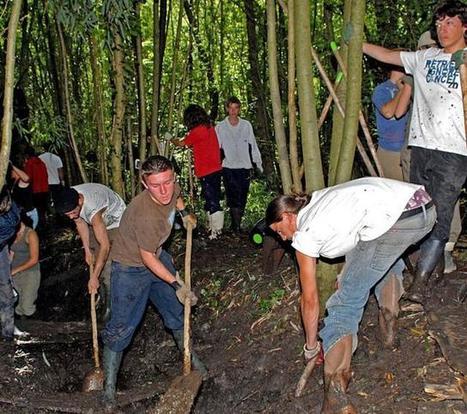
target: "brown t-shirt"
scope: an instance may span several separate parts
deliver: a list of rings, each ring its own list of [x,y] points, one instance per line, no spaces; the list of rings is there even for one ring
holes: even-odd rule
[[[170,235],[173,223],[175,211],[176,201],[180,194],[180,187],[176,183],[173,197],[168,205],[159,205],[152,199],[148,191],[145,190],[133,199],[126,209],[123,215],[114,241],[112,247],[111,256],[112,260],[128,266],[134,266],[139,267],[144,266],[139,250],[140,248],[150,252],[154,252],[159,256],[162,245]]]

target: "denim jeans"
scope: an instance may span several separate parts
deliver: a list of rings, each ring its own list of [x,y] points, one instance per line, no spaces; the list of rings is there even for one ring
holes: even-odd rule
[[[391,270],[400,257],[410,245],[414,244],[424,237],[432,228],[436,219],[436,212],[434,206],[430,209],[404,219],[399,219],[386,233],[374,240],[368,241],[360,241],[355,248],[346,255],[346,263],[340,281],[338,290],[328,299],[326,306],[328,314],[324,321],[325,326],[319,333],[322,340],[325,353],[337,343],[343,337],[352,335],[354,339],[354,350],[356,346],[356,337],[365,305],[368,300],[371,288],[379,282],[383,285]]]
[[[173,287],[153,274],[147,267],[126,266],[116,262],[112,262],[111,283],[111,316],[102,333],[103,342],[113,351],[118,352],[123,351],[130,343],[134,333],[142,318],[147,305],[148,299],[153,303],[162,317],[165,327],[171,330],[183,330],[183,317],[184,307],[178,300]],[[163,250],[159,258],[172,274],[176,272],[170,255]]]
[[[223,176],[227,202],[228,207],[240,209],[243,214],[247,201],[250,182],[250,170],[246,169],[235,169],[223,168]]]
[[[2,332],[2,336],[5,338],[12,338],[14,331],[14,303],[15,303],[11,281],[11,275],[10,262],[8,252],[8,246],[4,246],[0,253],[0,316]]]
[[[200,178],[202,193],[205,200],[204,210],[211,214],[221,210],[220,204],[221,194],[221,179],[222,175],[221,170],[213,173],[206,176]]]

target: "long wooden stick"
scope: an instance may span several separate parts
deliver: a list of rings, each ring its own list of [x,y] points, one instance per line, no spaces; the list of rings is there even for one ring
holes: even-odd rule
[[[300,397],[302,394],[309,377],[313,371],[314,368],[318,358],[317,356],[309,361],[305,367],[303,372],[297,384],[295,393],[295,397]]]
[[[373,142],[371,135],[369,131],[367,123],[363,114],[361,110],[359,110],[359,121],[365,137],[367,142],[367,144],[374,161],[380,177],[384,177],[383,170],[376,153],[376,149]],[[331,47],[331,48],[344,76],[347,77],[347,69],[336,47]]]
[[[332,84],[329,79],[320,61],[318,56],[312,47],[311,53],[317,67],[335,103],[337,108],[343,117],[345,117],[345,112],[335,91]],[[356,140],[357,148],[361,156],[370,175],[374,176],[378,175],[375,170],[357,134]]]
[[[92,292],[91,297],[91,311],[92,333],[93,349],[94,363],[96,368],[100,368],[99,354],[98,341],[97,324],[96,309],[96,294]],[[93,270],[93,265],[89,266],[90,276],[92,276]]]
[[[465,63],[462,63],[459,68],[461,84],[462,95],[463,101],[464,123],[465,132],[466,136],[466,146],[467,144],[467,67]]]
[[[191,362],[190,339],[190,325],[191,305],[191,301],[189,295],[187,295],[184,305],[184,357],[183,374],[188,375],[191,371]],[[189,292],[191,290],[191,265],[192,243],[192,237],[193,229],[191,223],[187,223],[187,228],[186,250],[185,255],[185,285]]]

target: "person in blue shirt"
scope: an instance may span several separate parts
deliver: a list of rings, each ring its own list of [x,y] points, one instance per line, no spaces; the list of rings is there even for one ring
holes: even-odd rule
[[[404,145],[406,125],[408,120],[407,103],[410,99],[410,94],[411,90],[404,88],[404,84],[402,80],[405,74],[402,68],[397,66],[388,66],[388,79],[376,87],[373,93],[372,100],[375,111],[378,140],[378,146],[377,155],[382,167],[384,176],[391,179],[403,180],[402,169],[400,162],[400,152]]]

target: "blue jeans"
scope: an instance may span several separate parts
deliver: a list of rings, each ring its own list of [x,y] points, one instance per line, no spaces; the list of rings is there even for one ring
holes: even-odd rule
[[[147,267],[126,266],[116,262],[112,262],[111,281],[111,316],[102,333],[103,342],[113,351],[118,352],[123,351],[130,343],[134,333],[142,318],[147,305],[148,299],[153,303],[162,317],[165,327],[171,330],[183,330],[183,319],[184,307],[178,300],[173,287],[153,274]],[[163,250],[159,258],[170,272],[175,275],[175,269],[170,255]]]
[[[0,316],[2,332],[2,336],[5,338],[12,338],[14,331],[14,303],[15,303],[11,281],[11,274],[10,263],[8,253],[8,246],[4,246],[0,253]]]
[[[346,262],[338,289],[328,300],[326,306],[328,314],[324,321],[325,327],[318,333],[322,339],[325,354],[342,338],[349,335],[353,335],[355,349],[358,329],[363,313],[365,304],[368,300],[371,288],[381,281],[381,287],[385,284],[387,277],[391,274],[391,269],[409,246],[418,242],[432,229],[436,219],[436,211],[434,207],[406,219],[400,219],[384,234],[375,240],[367,241],[360,241],[355,248],[346,255]]]
[[[211,214],[221,210],[220,204],[221,192],[221,179],[222,175],[221,170],[200,178],[202,193],[205,200],[204,210]]]

